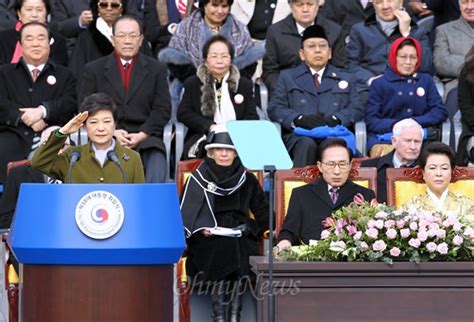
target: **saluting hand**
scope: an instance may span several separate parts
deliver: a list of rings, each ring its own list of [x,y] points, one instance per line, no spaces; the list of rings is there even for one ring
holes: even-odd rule
[[[68,135],[78,131],[81,128],[88,117],[88,113],[87,111],[78,114],[71,119],[68,123],[59,129],[59,131],[63,134]]]

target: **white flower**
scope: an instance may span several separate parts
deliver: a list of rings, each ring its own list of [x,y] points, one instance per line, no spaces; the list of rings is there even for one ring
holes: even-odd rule
[[[343,241],[335,241],[330,243],[330,247],[329,247],[331,251],[337,252],[341,252],[345,250],[346,246],[345,242]]]
[[[316,246],[318,242],[318,240],[316,240],[310,239],[309,242],[309,246]]]

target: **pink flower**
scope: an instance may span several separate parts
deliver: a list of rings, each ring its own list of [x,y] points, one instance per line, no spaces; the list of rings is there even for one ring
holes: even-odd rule
[[[402,238],[406,238],[410,236],[410,230],[407,228],[403,229],[401,229],[400,232],[400,234]]]
[[[409,225],[410,229],[413,230],[417,230],[418,228],[418,226],[416,222],[411,222]]]
[[[375,241],[372,247],[374,251],[383,251],[385,250],[387,246],[383,240],[379,240]]]
[[[446,255],[448,252],[448,245],[444,242],[440,244],[437,247],[437,251],[442,255]]]
[[[360,247],[362,250],[368,250],[369,248],[368,244],[365,242],[361,242]]]
[[[401,252],[399,248],[395,247],[394,247],[390,249],[390,255],[394,257],[398,257],[399,256]]]
[[[357,193],[354,197],[353,200],[355,204],[360,205],[364,203],[365,202],[365,198],[364,197],[361,193]]]
[[[345,225],[346,225],[346,221],[343,219],[338,219],[336,222],[335,233],[337,236],[342,232]]]
[[[464,236],[469,237],[471,240],[474,239],[474,229],[470,227],[466,227],[465,231],[464,232]]]
[[[457,235],[455,236],[454,236],[453,240],[453,244],[457,246],[461,246],[462,245],[464,240],[461,236]]]
[[[439,238],[445,238],[446,236],[446,231],[443,229],[438,229],[436,232],[436,236]]]
[[[438,230],[440,228],[438,224],[436,223],[432,223],[429,225],[429,229]]]
[[[436,243],[432,242],[430,242],[426,245],[426,249],[429,251],[427,252],[434,253],[432,252],[436,251],[437,246]]]
[[[418,248],[421,244],[420,240],[416,238],[411,238],[408,243],[411,246],[415,248]]]
[[[386,234],[387,238],[391,239],[395,239],[397,235],[397,231],[395,229],[391,228],[387,230]]]
[[[330,236],[330,232],[327,230],[323,230],[321,233],[321,239],[324,240],[326,239]]]
[[[354,237],[353,235],[354,240],[360,240],[361,236],[362,238],[362,233],[361,231],[357,231],[354,235]]]
[[[348,225],[346,228],[346,229],[350,235],[355,235],[353,234],[357,233],[357,227],[353,225]]]
[[[375,220],[370,219],[367,224],[368,228],[374,228],[375,226]]]
[[[397,228],[403,228],[405,226],[405,222],[402,218],[401,220],[397,220],[396,223]]]
[[[417,237],[421,242],[426,241],[428,238],[428,233],[424,230],[422,230],[418,232]]]
[[[374,197],[370,202],[370,206],[375,207],[379,206],[378,205],[378,202]]]
[[[380,211],[375,214],[375,218],[380,219],[384,219],[388,217],[388,213],[387,213],[384,211]]]
[[[379,229],[382,229],[384,226],[384,221],[379,219],[380,220],[376,220],[375,223],[375,227]]]
[[[368,237],[374,239],[378,237],[378,230],[375,228],[370,228],[366,230],[365,233]]]
[[[437,230],[433,229],[429,229],[427,233],[429,237],[435,237],[437,234]]]
[[[395,226],[395,221],[393,220],[387,220],[386,222],[385,220],[384,226],[386,229],[387,227],[387,229],[392,227]]]
[[[458,222],[457,222],[453,224],[453,230],[456,232],[460,231],[462,227],[462,225]]]
[[[333,217],[328,217],[326,218],[322,221],[323,227],[327,228],[332,227],[334,227],[336,223],[336,222]]]

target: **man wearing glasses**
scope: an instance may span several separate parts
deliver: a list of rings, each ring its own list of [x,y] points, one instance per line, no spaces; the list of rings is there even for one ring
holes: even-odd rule
[[[356,122],[363,118],[363,108],[355,85],[356,81],[354,76],[329,64],[332,53],[331,44],[324,28],[319,25],[313,25],[305,29],[302,38],[299,53],[302,63],[296,67],[282,71],[278,80],[276,88],[269,104],[268,111],[272,121],[280,123],[282,127],[282,137],[286,147],[292,158],[295,167],[303,167],[317,162],[317,148],[321,139],[314,139],[310,137],[294,134],[293,130],[297,127],[309,130],[323,126],[333,127],[340,124],[348,128],[352,128]]]
[[[82,84],[79,94],[79,103],[85,97],[93,93],[102,92],[112,97],[117,106],[117,128],[114,134],[117,141],[122,145],[135,150],[140,153],[145,169],[145,179],[147,183],[164,182],[166,174],[166,164],[165,149],[162,139],[164,127],[170,118],[170,102],[166,66],[154,59],[139,53],[140,47],[144,39],[141,24],[137,18],[125,15],[117,19],[113,24],[112,33],[114,52],[106,57],[101,58],[86,65]]]
[[[317,165],[321,175],[317,180],[304,186],[294,189],[291,196],[287,213],[283,225],[282,229],[278,236],[278,243],[275,250],[278,252],[293,245],[297,245],[303,243],[308,245],[310,240],[315,240],[320,239],[323,228],[323,220],[331,215],[331,213],[352,202],[356,194],[361,194],[367,202],[375,198],[375,193],[371,190],[363,187],[354,183],[348,179],[351,166],[352,155],[351,150],[347,148],[345,141],[337,138],[323,140],[320,145],[319,154],[319,160]]]

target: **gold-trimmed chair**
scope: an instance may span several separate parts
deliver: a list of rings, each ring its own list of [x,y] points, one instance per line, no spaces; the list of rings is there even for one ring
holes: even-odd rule
[[[280,170],[276,171],[275,178],[276,213],[276,237],[281,230],[288,208],[291,195],[293,189],[304,185],[316,180],[321,175],[316,165],[310,165],[303,168],[295,168],[288,170]],[[349,179],[355,183],[367,188],[377,191],[377,173],[376,168],[360,168],[360,163],[358,162],[352,164],[349,176]]]
[[[386,173],[387,191],[387,204],[396,208],[400,208],[403,204],[414,196],[424,194],[426,191],[426,185],[424,182],[421,168],[417,167],[413,168],[389,168]],[[460,193],[474,200],[474,167],[456,167],[453,172],[451,182],[448,190]]]

